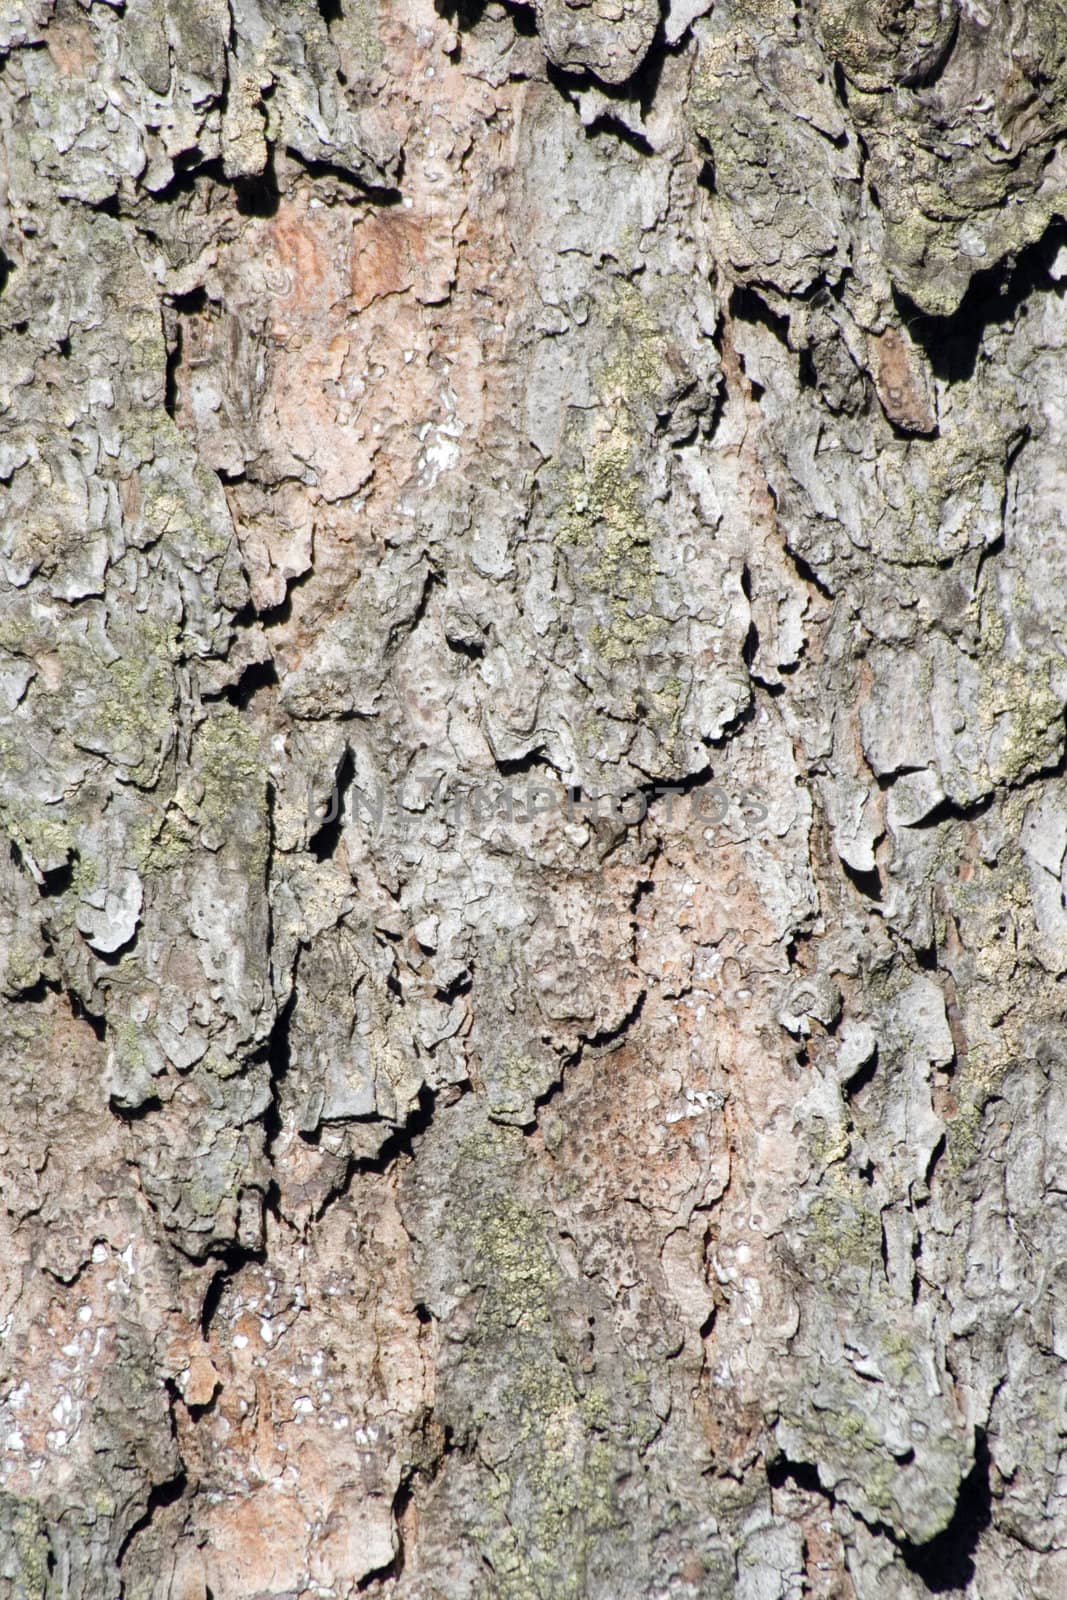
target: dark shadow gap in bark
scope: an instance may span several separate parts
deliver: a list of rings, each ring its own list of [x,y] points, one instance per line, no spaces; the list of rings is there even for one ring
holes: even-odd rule
[[[936,1595],[967,1592],[976,1574],[974,1557],[981,1535],[992,1523],[992,1500],[988,1443],[984,1429],[975,1429],[975,1457],[972,1469],[961,1484],[952,1516],[943,1531],[921,1545],[898,1537],[885,1524],[871,1523],[871,1530],[895,1546],[905,1567],[924,1584],[929,1593]],[[816,1465],[791,1460],[782,1453],[766,1464],[767,1480],[773,1489],[789,1485],[824,1499],[831,1506],[836,1503],[834,1494],[821,1483]]]
[[[1003,552],[1005,545],[1012,477],[1016,465],[1022,452],[1033,436],[1029,423],[1024,423],[1017,435],[1009,441],[1004,466],[1004,485],[1000,506],[1000,532],[996,537],[983,546],[976,566],[972,594],[977,595],[985,563]]]
[[[396,1542],[396,1550],[391,1562],[366,1574],[356,1585],[356,1592],[360,1593],[400,1579],[404,1570],[406,1554],[402,1525],[402,1520],[412,1498],[414,1490],[414,1472],[401,1481],[394,1496],[392,1510]]]
[[[603,113],[585,126],[586,135],[591,138],[602,137],[611,137],[626,145],[640,155],[647,156],[654,154],[654,148],[646,137],[629,126],[619,118],[608,113]]]
[[[630,1009],[617,1025],[611,1028],[602,1030],[592,1035],[581,1035],[582,1055],[588,1050],[601,1051],[619,1042],[622,1038],[639,1019],[642,1013],[647,996],[647,990],[642,988]]]
[[[277,686],[279,680],[273,657],[263,661],[255,661],[245,666],[235,682],[226,685],[216,693],[205,693],[202,697],[204,704],[224,700],[239,710],[247,710],[253,698],[261,689]]]
[[[843,67],[840,62],[835,62],[833,68],[833,81],[836,94],[840,103],[846,110],[849,106],[848,80]]]
[[[927,1188],[931,1187],[937,1167],[947,1147],[947,1136],[943,1133],[936,1142],[929,1158],[924,1176]],[[919,1200],[918,1204],[924,1203]]]
[[[852,1100],[862,1093],[874,1078],[879,1063],[878,1050],[876,1045],[869,1059],[861,1065],[855,1073],[841,1084],[842,1091],[847,1100]]]
[[[529,751],[518,757],[510,758],[496,758],[495,763],[498,773],[503,777],[522,776],[532,772],[547,771],[558,781],[561,773],[548,761],[544,745],[538,745]]]
[[[128,1125],[135,1124],[163,1109],[161,1098],[156,1095],[151,1095],[135,1106],[124,1106],[112,1096],[108,1100],[109,1110],[120,1121]]]
[[[924,765],[904,764],[888,772],[883,771],[874,773],[874,780],[880,792],[887,792],[899,778],[926,770]]]
[[[450,1005],[458,998],[470,992],[473,984],[473,976],[466,968],[447,985],[434,990],[434,999],[441,1003]]]
[[[862,895],[876,903],[882,902],[883,888],[880,874],[877,867],[866,870],[857,869],[842,859],[842,867],[849,880]]]
[[[355,1176],[365,1174],[385,1175],[402,1156],[414,1157],[414,1143],[428,1128],[433,1118],[437,1097],[437,1093],[424,1084],[418,1092],[416,1108],[402,1127],[396,1128],[385,1140],[375,1156],[353,1158],[349,1160],[344,1176],[340,1183],[326,1195],[312,1220],[318,1223],[335,1202],[346,1197]],[[452,1086],[462,1093],[465,1086]]]
[[[775,312],[753,286],[740,283],[732,290],[728,304],[729,315],[736,320],[763,327],[770,331],[784,348],[789,349],[789,320],[787,316]]]
[[[267,162],[259,175],[238,177],[232,180],[238,213],[244,216],[265,219],[273,218],[279,209],[280,193],[274,165],[274,146],[268,145]]]
[[[912,1244],[911,1253],[913,1268],[911,1282],[911,1297],[913,1305],[917,1305],[921,1294],[922,1280],[920,1268],[923,1242],[921,1233],[917,1231]]]
[[[521,1131],[527,1139],[540,1130],[541,1122],[541,1113],[549,1107],[564,1090],[567,1070],[579,1064],[582,1057],[583,1046],[579,1044],[578,1048],[559,1061],[557,1074],[542,1093],[533,1099],[533,1120],[522,1126]],[[551,1045],[551,1041],[542,1033],[542,1044]]]
[[[77,851],[68,856],[67,861],[55,868],[41,870],[40,877],[39,892],[43,899],[64,895],[71,886],[75,866],[79,859]]]
[[[95,214],[102,215],[117,219],[121,216],[120,202],[116,192],[98,201],[90,200],[82,200],[78,202]]]
[[[642,1014],[647,996],[647,989],[642,989],[629,1010],[616,1026],[587,1036],[581,1034],[577,1048],[567,1054],[560,1060],[558,1074],[541,1094],[533,1100],[534,1118],[522,1130],[527,1137],[537,1131],[540,1125],[540,1113],[550,1105],[564,1089],[567,1073],[581,1065],[587,1052],[593,1052],[594,1059],[611,1051],[638,1021]],[[548,1036],[541,1036],[546,1044],[550,1042]]]
[[[834,596],[832,591],[809,563],[788,541],[784,539],[783,546],[785,552],[792,563],[799,577],[825,599],[832,600]],[[777,498],[772,487],[770,491],[777,508]]]
[[[428,1486],[433,1484],[448,1457],[454,1453],[465,1454],[463,1448],[456,1443],[453,1428],[448,1423],[442,1427],[436,1423],[433,1410],[427,1410],[418,1426],[424,1446],[419,1464],[406,1466],[393,1501],[392,1513],[396,1523],[398,1547],[392,1562],[368,1574],[357,1584],[357,1592],[364,1592],[389,1583],[403,1573],[406,1557],[405,1515],[411,1506],[418,1481]],[[417,1303],[415,1310],[419,1323],[427,1323],[433,1319],[424,1305]]]
[[[442,574],[429,565],[426,570],[422,589],[414,613],[408,618],[403,619],[389,627],[388,646],[391,650],[415,633],[426,617],[434,590],[439,586],[446,587],[446,581]]]
[[[642,119],[652,110],[665,56],[665,45],[661,22],[645,56],[628,79],[619,84],[605,84],[591,71],[580,68],[563,68],[550,61],[546,62],[548,80],[564,98],[573,101],[574,97],[593,88],[607,100],[631,104],[636,101]],[[610,132],[617,132],[618,119],[611,117]]]
[[[819,393],[819,381],[813,354],[810,346],[804,346],[798,353],[798,380],[801,389]]]
[[[975,1436],[975,1464],[961,1484],[953,1516],[944,1530],[922,1546],[904,1540],[898,1544],[904,1565],[924,1583],[932,1594],[940,1595],[968,1590],[975,1576],[974,1556],[982,1534],[990,1525],[992,1518],[992,1496],[990,1480],[990,1458],[986,1433],[978,1427]]]
[[[263,1118],[265,1139],[264,1153],[270,1160],[275,1143],[282,1130],[282,1121],[279,1103],[279,1090],[284,1083],[291,1065],[290,1029],[297,998],[296,977],[294,973],[293,988],[274,1022],[266,1047],[271,1089],[271,1099]]]
[[[355,776],[355,759],[351,747],[346,744],[345,749],[335,774],[331,796],[330,811],[323,823],[309,839],[308,849],[318,862],[322,862],[334,856],[345,825],[347,797]]]
[[[446,635],[446,645],[452,653],[462,656],[471,661],[481,660],[485,654],[485,646],[477,642],[473,642]]]
[[[226,1268],[219,1268],[213,1275],[204,1296],[200,1318],[202,1337],[206,1340],[209,1336],[212,1323],[217,1312],[230,1275]]]
[[[176,154],[173,163],[175,171],[169,182],[153,192],[155,204],[171,204],[195,191],[199,182],[206,181],[233,193],[238,213],[243,216],[269,218],[276,214],[280,201],[280,192],[275,170],[273,146],[268,146],[268,155],[263,171],[259,174],[231,178],[226,174],[221,159],[216,157],[205,159],[200,147],[195,145]],[[118,214],[117,201],[114,214]]]
[[[820,1481],[817,1468],[813,1463],[793,1461],[783,1453],[766,1463],[766,1471],[768,1482],[772,1488],[782,1488],[790,1485],[808,1493],[821,1496],[833,1503],[833,1497]]]
[[[266,1260],[266,1249],[262,1246],[251,1248],[234,1243],[229,1243],[210,1252],[209,1258],[219,1262],[208,1284],[201,1307],[200,1322],[202,1338],[207,1342],[216,1315],[229,1282],[247,1266],[254,1263],[261,1263]]]
[[[893,289],[896,306],[913,340],[925,351],[935,376],[948,383],[964,382],[973,377],[982,346],[989,328],[1008,324],[1024,307],[1024,303],[1036,292],[1064,293],[1065,286],[1053,278],[1051,269],[1059,251],[1067,240],[1067,223],[1061,215],[1055,215],[1039,240],[974,275],[956,311],[940,316],[926,313],[900,289]]]
[[[134,1522],[123,1539],[116,1558],[116,1568],[120,1571],[133,1540],[149,1526],[158,1512],[174,1504],[182,1498],[188,1487],[187,1473],[182,1467],[173,1477],[158,1485],[153,1485],[149,1492],[145,1510]],[[173,1384],[167,1383],[173,1406],[174,1394]],[[125,1583],[121,1584],[120,1597],[125,1594]],[[174,1432],[172,1416],[172,1437]]]
[[[172,337],[168,342],[164,378],[164,409],[172,421],[176,421],[178,408],[178,391],[177,374],[182,361],[183,331],[181,320],[176,318]]]
[[[205,286],[201,285],[182,293],[175,292],[164,296],[164,303],[180,315],[187,316],[204,312],[208,306],[208,299]]]
[[[111,967],[117,967],[126,955],[130,954],[136,946],[141,925],[139,921],[128,939],[113,950],[99,950],[95,946],[91,946],[95,958],[106,966]]]
[[[687,796],[694,790],[714,781],[716,772],[709,763],[696,772],[682,776],[673,781],[655,780],[638,786],[624,795],[617,797],[620,810],[632,800],[643,798],[649,806],[656,800],[670,797],[674,799]]]
[[[56,993],[60,987],[56,981],[50,981],[41,974],[34,982],[14,991],[7,991],[7,997],[21,1004],[43,1004],[50,993]]]
[[[919,832],[939,827],[948,822],[957,822],[974,820],[985,814],[994,803],[997,797],[995,791],[991,791],[977,800],[969,803],[956,802],[947,797],[936,804],[926,816],[908,825],[910,831]]]
[[[151,192],[155,204],[169,205],[194,192],[198,181],[203,178],[217,183],[228,190],[231,186],[230,180],[226,178],[221,160],[217,158],[206,158],[200,146],[195,143],[177,152],[172,159],[173,173],[168,182]]]
[[[453,22],[460,33],[472,32],[481,21],[487,8],[488,0],[434,0],[434,11],[446,21]],[[532,7],[509,3],[509,0],[502,0],[504,10],[508,15],[517,34],[522,37],[532,37],[536,35],[536,17]]]
[[[375,1157],[358,1158],[353,1164],[353,1173],[385,1173],[401,1155],[411,1155],[413,1142],[427,1130],[433,1118],[437,1097],[435,1092],[424,1084],[418,1092],[416,1108],[402,1127],[398,1128],[386,1140]]]
[[[635,915],[642,900],[647,896],[654,894],[656,887],[655,880],[651,877],[646,876],[638,879],[632,892],[629,904],[630,915]]]
[[[757,704],[755,695],[750,691],[749,701],[740,711],[723,726],[721,733],[716,736],[705,736],[702,741],[707,748],[723,749],[747,726],[755,720],[757,713]]]
[[[398,181],[402,175],[399,171],[397,185],[379,185],[369,181],[350,168],[334,162],[307,157],[291,146],[286,148],[286,155],[310,177],[316,179],[331,178],[353,191],[352,199],[356,201],[370,201],[382,208],[401,205],[403,195]]]
[[[250,627],[257,623],[265,628],[283,625],[291,621],[292,609],[292,595],[295,590],[309,584],[316,575],[312,565],[307,570],[286,581],[286,592],[284,598],[275,605],[257,609],[250,600],[233,615],[233,627]]]
[[[756,623],[750,609],[749,625],[742,647],[742,660],[751,677],[763,687],[771,689],[782,686],[773,686],[766,683],[754,669],[759,654],[760,638]],[[742,567],[741,584],[743,594],[751,609],[752,593],[752,585],[749,565],[746,561]]]
[[[944,42],[927,62],[900,76],[899,81],[902,86],[912,90],[926,89],[934,86],[943,73],[954,50],[959,34],[959,11],[954,14],[949,33]]]

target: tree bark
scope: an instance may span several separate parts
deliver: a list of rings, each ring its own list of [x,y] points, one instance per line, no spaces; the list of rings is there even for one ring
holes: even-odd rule
[[[1066,877],[1067,17],[1052,0],[538,0],[537,6],[421,0],[5,0],[0,6],[0,1039],[0,1596],[20,1600],[300,1600],[367,1593],[399,1600],[1058,1599],[1067,1593],[1067,1216]]]

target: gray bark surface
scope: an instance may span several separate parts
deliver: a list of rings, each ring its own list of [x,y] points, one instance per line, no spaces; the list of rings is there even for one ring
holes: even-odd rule
[[[555,0],[453,7],[448,0],[0,0],[0,1596],[5,1600],[790,1600],[1061,1600],[1067,1592],[1067,878],[1067,149],[1067,11],[1050,0]]]

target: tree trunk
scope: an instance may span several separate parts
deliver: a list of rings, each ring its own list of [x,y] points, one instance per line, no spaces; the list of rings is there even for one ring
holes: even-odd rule
[[[451,0],[7,0],[1,5],[0,588],[0,1596],[20,1600],[499,1600],[907,1600],[954,1591],[985,1600],[1061,1600],[1066,1593],[1067,1109],[1064,708],[1067,697],[1067,16],[1049,0],[583,0],[451,7]]]

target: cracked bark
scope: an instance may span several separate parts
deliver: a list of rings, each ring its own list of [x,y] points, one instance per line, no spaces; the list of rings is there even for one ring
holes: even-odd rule
[[[455,7],[427,0],[0,2],[0,1173],[0,1594],[16,1600],[297,1600],[368,1593],[404,1600],[741,1598],[1057,1600],[1067,1589],[1064,1451],[1067,868],[1064,448],[1067,441],[1067,28],[1058,5],[844,0],[605,0]]]

